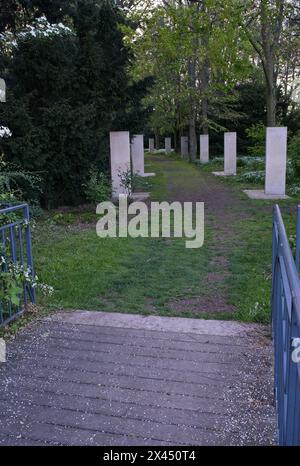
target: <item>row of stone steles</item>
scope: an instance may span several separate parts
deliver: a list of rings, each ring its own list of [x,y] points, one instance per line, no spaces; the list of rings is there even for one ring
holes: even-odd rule
[[[234,132],[228,132],[224,134],[224,171],[220,172],[213,172],[217,176],[227,176],[236,175],[237,165],[236,161],[237,153],[237,134]],[[209,134],[204,134],[200,136],[200,162],[205,164],[209,162]],[[189,138],[186,136],[181,136],[181,154],[182,158],[188,157],[189,153]]]
[[[287,127],[268,127],[266,130],[265,170],[265,190],[243,190],[251,199],[263,199],[268,200],[285,199],[289,197],[286,194],[287,151]],[[212,172],[216,176],[235,176],[237,173],[237,132],[226,132],[224,135],[224,171]],[[200,163],[209,163],[209,135],[200,135]],[[187,136],[181,136],[181,155],[183,159],[189,156],[189,141]]]
[[[118,201],[119,195],[128,195],[135,200],[144,200],[149,197],[149,193],[133,193],[131,187],[130,176],[150,177],[155,176],[155,173],[145,173],[144,156],[144,135],[133,135],[131,137],[129,131],[110,132],[110,159],[113,199]]]
[[[286,199],[286,182],[287,160],[287,127],[267,127],[266,132],[265,175],[265,190],[246,190],[244,191],[251,199]],[[155,175],[152,173],[145,173],[144,162],[144,135],[133,135],[130,141],[130,133],[126,131],[123,132],[110,132],[111,159],[111,172],[114,197],[127,193],[122,182],[122,176],[119,175],[132,170],[132,174],[144,177]],[[224,135],[224,170],[219,172],[212,172],[216,176],[235,176],[237,173],[237,132],[226,132]],[[200,135],[200,163],[209,163],[209,135]],[[181,136],[181,157],[186,158],[189,153],[189,141],[187,136]],[[165,138],[165,151],[168,155],[172,150],[171,145],[171,137]],[[149,152],[155,151],[154,139],[150,137],[149,142]]]

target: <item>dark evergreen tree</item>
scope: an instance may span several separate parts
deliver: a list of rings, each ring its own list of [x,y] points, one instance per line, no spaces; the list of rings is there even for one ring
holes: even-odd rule
[[[11,129],[13,137],[2,142],[5,153],[10,160],[30,170],[40,171],[44,179],[42,203],[47,207],[65,204],[75,204],[84,200],[84,183],[91,165],[95,165],[104,171],[108,171],[108,134],[111,129],[141,130],[140,124],[144,116],[141,104],[146,88],[145,83],[134,85],[130,84],[126,71],[130,60],[128,50],[124,47],[122,34],[118,26],[124,19],[121,10],[117,8],[113,0],[80,0],[69,2],[55,0],[48,2],[37,0],[20,0],[8,10],[6,19],[1,19],[11,31],[17,25],[10,20],[16,17],[16,8],[25,9],[27,17],[45,14],[50,22],[63,19],[73,26],[74,34],[55,34],[48,37],[33,37],[29,35],[22,39],[18,39],[18,46],[10,57],[3,53],[0,74],[6,77],[8,88],[8,103],[0,107],[0,121]]]

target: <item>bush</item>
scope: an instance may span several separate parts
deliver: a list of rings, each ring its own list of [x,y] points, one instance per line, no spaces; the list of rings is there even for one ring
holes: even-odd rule
[[[288,154],[291,161],[292,167],[293,167],[295,176],[300,177],[300,132],[299,132],[292,138],[290,144],[289,142],[288,150]]]
[[[144,111],[142,103],[146,90],[144,81],[133,85],[128,75],[129,51],[124,45],[122,32],[118,26],[126,20],[122,11],[111,1],[95,0],[72,2],[56,0],[63,8],[54,8],[53,2],[39,2],[39,11],[43,8],[51,12],[51,21],[69,4],[73,5],[71,13],[64,20],[72,29],[59,24],[49,25],[45,19],[36,19],[24,28],[22,20],[16,29],[3,26],[4,33],[0,36],[0,73],[7,81],[7,103],[0,106],[0,123],[11,128],[12,137],[1,138],[1,148],[10,162],[22,167],[28,172],[39,172],[43,180],[39,199],[43,207],[50,208],[65,205],[77,205],[85,201],[84,184],[88,177],[91,166],[96,166],[105,173],[109,166],[109,132],[126,128],[132,132],[137,132],[136,126],[141,124]],[[28,17],[36,18],[36,7],[28,0]],[[0,137],[4,130],[0,128]],[[52,8],[45,5],[51,3]]]
[[[259,123],[255,125],[253,125],[246,131],[247,135],[251,142],[251,146],[248,149],[248,153],[253,156],[259,156],[264,155],[265,151],[265,145],[266,129],[263,123]]]
[[[250,168],[254,171],[258,171],[264,169],[265,162],[265,158],[263,157],[247,156],[243,156],[245,157],[238,157],[237,160],[237,166],[241,168]]]
[[[241,175],[240,174],[239,181],[252,183],[255,184],[259,184],[264,182],[265,176],[265,171],[264,170],[258,171],[247,172]]]
[[[0,156],[0,199],[1,203],[16,203],[19,201],[32,201],[40,193],[41,179],[39,175],[30,172],[18,166],[6,162],[3,156]]]
[[[111,196],[111,186],[109,181],[104,173],[100,172],[95,168],[92,168],[89,173],[88,182],[84,185],[85,189],[85,194],[88,200],[92,202],[97,204],[104,201],[108,200]]]

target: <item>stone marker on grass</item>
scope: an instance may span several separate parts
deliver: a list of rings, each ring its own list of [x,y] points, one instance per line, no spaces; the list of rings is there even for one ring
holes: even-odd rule
[[[130,136],[128,131],[124,131],[120,132],[110,132],[110,146],[111,168],[112,190],[112,195],[113,199],[118,199],[119,194],[128,194],[128,193],[125,187],[122,183],[121,178],[122,174],[129,172],[131,168],[130,159]]]
[[[0,78],[0,102],[6,102],[6,84],[4,79]]]
[[[284,199],[289,197],[286,194],[286,176],[287,154],[287,127],[268,127],[266,133],[266,152],[265,175],[265,190],[243,190],[251,199]]]
[[[234,132],[229,132],[224,134],[224,169],[225,175],[236,175],[237,161],[237,134]]]
[[[232,176],[236,175],[237,161],[237,136],[236,132],[228,132],[224,134],[224,172],[213,172],[214,175],[219,176]]]
[[[131,146],[131,151],[132,169],[133,175],[136,175],[143,176],[144,172],[144,136],[142,135],[134,135],[132,139]]]
[[[181,139],[181,154],[182,158],[188,157],[189,153],[188,141],[188,137],[184,136],[182,136]]]
[[[205,135],[200,135],[200,162],[203,163],[208,163],[209,161],[209,135]]]
[[[154,141],[154,139],[153,138],[149,138],[149,151],[152,152],[155,150]]]
[[[165,153],[167,154],[171,153],[171,138],[169,137],[167,138],[165,138]]]
[[[266,150],[266,166],[265,189],[265,194],[284,196],[286,188],[286,176],[287,154],[287,127],[267,127]]]
[[[155,176],[155,173],[145,173],[144,168],[144,135],[134,135],[132,139],[131,146],[131,151],[132,169],[133,175],[137,175],[143,177],[148,177]]]

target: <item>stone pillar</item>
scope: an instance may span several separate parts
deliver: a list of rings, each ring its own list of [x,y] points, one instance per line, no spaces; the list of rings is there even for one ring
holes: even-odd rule
[[[131,153],[132,169],[133,175],[137,175],[142,176],[144,175],[144,136],[142,135],[134,135],[132,139],[131,148]]]
[[[169,137],[167,138],[165,138],[165,153],[167,154],[171,153],[171,138]]]
[[[4,79],[0,78],[0,102],[6,102],[6,84]]]
[[[184,136],[182,136],[181,139],[181,154],[182,158],[188,157],[189,153],[188,142],[188,137]]]
[[[200,162],[203,163],[208,163],[209,161],[209,135],[205,135],[200,135]]]
[[[275,195],[284,196],[286,187],[286,176],[287,154],[287,127],[268,127],[266,135],[266,165],[265,188],[265,194],[270,195]]]
[[[237,155],[237,136],[236,132],[229,132],[224,134],[224,171],[225,175],[236,175],[236,169],[237,163],[236,159]]]
[[[153,138],[149,138],[149,151],[151,152],[155,150],[154,140]]]
[[[110,146],[111,168],[111,173],[113,198],[118,198],[119,194],[128,194],[124,186],[122,185],[120,175],[121,174],[129,171],[131,167],[130,160],[130,136],[128,130],[123,132],[110,132]]]

